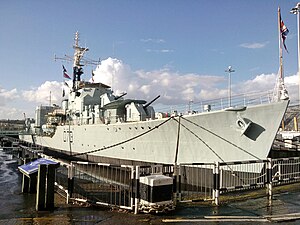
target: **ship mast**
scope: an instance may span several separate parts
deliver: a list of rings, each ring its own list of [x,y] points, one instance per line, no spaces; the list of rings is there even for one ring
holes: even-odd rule
[[[73,72],[73,90],[75,91],[79,89],[79,85],[81,80],[81,75],[83,74],[82,67],[85,65],[81,64],[81,59],[82,59],[84,55],[89,49],[85,47],[80,47],[79,44],[79,32],[77,31],[75,35],[75,43],[73,47],[75,51],[74,53]]]
[[[279,48],[279,79],[283,79],[283,57],[282,53],[283,53],[282,49],[281,38],[281,18],[280,9],[278,6],[278,32]]]
[[[279,70],[274,92],[273,101],[277,101],[290,99],[289,98],[288,93],[285,87],[284,82],[283,62],[283,52],[282,45],[284,44],[282,39],[281,22],[282,22],[281,19],[280,9],[278,6],[278,31],[279,49]]]

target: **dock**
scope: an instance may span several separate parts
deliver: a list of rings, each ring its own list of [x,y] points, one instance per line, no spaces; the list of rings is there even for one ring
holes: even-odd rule
[[[40,159],[51,159],[59,164],[55,171],[55,177],[54,184],[56,193],[63,197],[67,204],[74,203],[88,205],[95,205],[132,211],[136,214],[142,212],[165,212],[173,210],[186,204],[196,204],[200,203],[219,206],[230,200],[236,201],[235,193],[239,193],[239,197],[245,193],[245,197],[249,196],[249,191],[264,190],[260,194],[271,199],[277,188],[289,184],[297,184],[300,180],[300,158],[296,157],[233,162],[200,163],[173,165],[154,165],[150,166],[116,165],[83,161],[69,161],[52,158],[44,154],[43,148],[33,145],[27,146],[14,137],[2,136],[0,140],[3,150],[9,154],[13,154],[25,163],[34,162]],[[25,192],[35,193],[40,180],[44,180],[45,175],[40,175],[45,170],[41,166],[35,176],[23,184]],[[47,209],[44,201],[40,207],[37,200],[37,211]],[[155,186],[156,180],[166,185]],[[27,185],[31,182],[37,185]],[[46,195],[43,189],[42,196]],[[26,174],[22,176],[31,177]],[[150,192],[153,196],[149,197]]]

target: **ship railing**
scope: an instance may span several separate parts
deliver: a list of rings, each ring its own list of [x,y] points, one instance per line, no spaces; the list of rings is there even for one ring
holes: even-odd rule
[[[271,103],[272,101],[273,91],[267,91],[265,92],[259,92],[247,93],[235,95],[231,97],[230,102],[228,97],[224,97],[215,99],[211,99],[199,101],[195,101],[191,100],[184,104],[177,105],[159,106],[155,107],[156,112],[168,112],[172,113],[172,112],[176,111],[183,114],[190,113],[188,114],[195,113],[200,113],[208,111],[213,111],[222,110],[230,107],[247,106],[265,104]]]

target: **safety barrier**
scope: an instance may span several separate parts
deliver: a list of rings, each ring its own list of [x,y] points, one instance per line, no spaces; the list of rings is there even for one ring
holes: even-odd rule
[[[300,157],[295,157],[291,158],[282,158],[269,160],[272,162],[272,182],[274,185],[278,185],[283,184],[294,182],[300,179]]]
[[[168,204],[160,203],[156,206],[168,208],[172,209],[171,202],[185,202],[210,201],[217,205],[220,203],[220,195],[230,192],[262,188],[266,188],[268,196],[273,196],[273,187],[300,181],[300,157],[287,158],[243,161],[235,162],[197,163],[188,164],[170,165],[137,166],[127,165],[116,165],[86,162],[72,162],[68,164],[62,162],[60,167],[57,170],[55,181],[57,192],[66,198],[68,202],[75,201],[127,209],[137,212],[145,210],[150,210],[160,211],[158,208],[153,209],[146,192],[151,193],[158,190],[166,190],[170,191],[170,178],[173,197],[171,200],[168,194]],[[28,147],[20,145],[16,146],[7,146],[2,149],[9,154],[14,154],[21,159],[35,159],[41,157],[45,157],[38,146],[32,146]],[[162,178],[166,185],[165,187],[151,185]],[[142,197],[144,197],[143,204],[143,210],[141,207]],[[159,192],[158,197],[166,198],[166,196],[159,196]]]
[[[174,209],[174,205],[172,200],[173,190],[173,180],[169,178],[166,185],[160,186],[147,183],[147,179],[153,179],[148,183],[153,183],[159,178],[159,182],[165,182],[167,177],[171,177],[174,169],[173,165],[134,166],[128,165],[115,165],[98,163],[84,162],[72,162],[67,166],[62,166],[57,169],[56,180],[57,193],[66,198],[67,203],[72,202],[77,202],[123,209],[134,211],[136,214],[140,211],[148,212],[155,211],[155,212],[166,211]],[[154,193],[161,190],[170,192],[168,193]],[[155,176],[162,175],[159,177]]]
[[[258,160],[227,162],[218,162],[211,164],[200,163],[198,164],[181,164],[179,170],[180,183],[177,192],[178,198],[180,202],[211,201],[217,205],[220,203],[220,195],[230,192],[262,188],[266,188],[266,193],[271,197],[273,193],[273,186],[282,185],[299,181],[300,179],[300,157],[292,157],[294,158],[289,158]]]
[[[266,173],[265,166],[268,161],[266,160],[255,160],[251,161],[231,162],[225,162],[219,163],[220,183],[220,191],[224,192],[239,189],[246,189],[256,187],[263,187],[266,182]]]
[[[143,192],[140,182],[141,178],[153,175],[160,174],[173,179],[173,202],[177,201],[181,203],[190,202],[208,201],[218,205],[220,204],[220,196],[226,193],[261,188],[266,188],[266,193],[272,197],[274,186],[282,185],[293,182],[297,182],[300,178],[300,157],[289,158],[258,160],[232,162],[200,163],[173,165],[131,166],[118,166],[106,164],[81,162],[72,162],[70,166],[66,167],[60,167],[57,171],[56,183],[57,185],[57,192],[66,197],[68,202],[75,201],[127,209],[137,212],[144,211],[145,208],[141,208],[140,199]]]
[[[65,193],[68,198],[67,202],[74,201],[107,206],[114,206],[131,210],[133,209],[133,191],[134,171],[134,166],[119,166],[107,164],[82,162],[72,162],[71,165],[66,168],[60,168],[57,172],[57,183],[66,189]]]
[[[215,164],[211,163],[194,163],[190,164],[179,164],[179,170],[177,187],[178,199],[181,202],[189,202],[206,201],[213,200],[213,193],[215,182],[214,172],[215,168]]]

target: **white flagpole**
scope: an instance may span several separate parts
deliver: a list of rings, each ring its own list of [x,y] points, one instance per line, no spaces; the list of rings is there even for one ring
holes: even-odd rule
[[[298,80],[299,86],[299,107],[300,105],[300,18],[299,14],[300,8],[300,1],[295,7],[291,9],[290,13],[295,14],[297,14],[297,18],[298,32],[298,76],[299,82]]]

